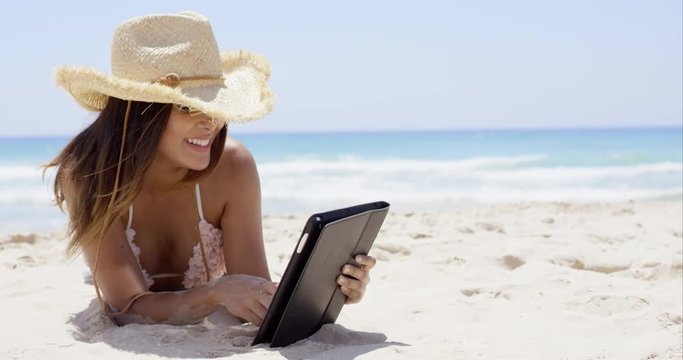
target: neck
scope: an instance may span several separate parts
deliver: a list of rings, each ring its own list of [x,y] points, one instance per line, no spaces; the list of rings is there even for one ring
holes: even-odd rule
[[[167,192],[170,188],[179,183],[189,170],[186,168],[178,167],[164,162],[157,157],[145,173],[142,184],[141,193],[145,194],[154,199],[158,199],[159,200],[172,193]]]

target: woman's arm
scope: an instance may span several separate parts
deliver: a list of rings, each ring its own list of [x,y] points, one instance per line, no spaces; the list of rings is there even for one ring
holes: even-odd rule
[[[215,279],[206,284],[182,291],[153,293],[142,297],[135,302],[130,312],[119,316],[117,320],[119,324],[133,323],[165,323],[179,325],[197,323],[206,317],[222,305],[230,312],[259,326],[265,314],[258,316],[251,309],[250,303],[252,299],[260,305],[269,303],[276,289],[275,287],[267,284],[263,279],[244,275],[246,276],[232,276]]]
[[[226,146],[221,161],[220,172],[221,179],[227,199],[225,203],[221,220],[226,268],[228,274],[246,274],[270,280],[270,276],[265,253],[262,231],[261,197],[259,176],[253,156],[245,146],[229,137],[226,142]]]
[[[99,243],[95,240],[84,248],[85,258],[108,304],[120,311],[138,294],[148,291],[144,278],[125,236],[124,226],[118,218],[112,225],[105,237],[101,241],[101,247],[96,272],[95,265]],[[120,323],[138,322],[145,323],[160,323],[164,322],[181,324],[186,324],[198,322],[219,306],[217,299],[210,286],[202,286],[184,291],[146,294],[134,302],[125,315],[119,316],[116,320]]]
[[[118,316],[114,319],[121,325],[129,323],[153,323],[188,324],[197,323],[221,306],[225,307],[233,314],[259,325],[263,317],[255,316],[251,309],[267,306],[276,288],[273,284],[259,278],[244,275],[214,279],[209,283],[187,290],[168,292],[150,293],[135,300],[126,313]],[[94,268],[98,245],[96,241],[84,248],[84,255],[107,302],[118,310],[125,308],[137,295],[148,290],[136,260],[126,240],[122,222],[117,219],[111,227],[106,237],[102,241],[96,273]]]
[[[236,307],[231,304],[226,304],[226,308],[235,316],[259,325],[265,317],[266,313],[276,289],[277,285],[271,282],[265,252],[262,231],[260,182],[255,162],[249,150],[234,139],[228,138],[226,144],[217,173],[220,183],[220,191],[226,199],[222,214],[221,221],[223,248],[227,274],[224,278],[242,281],[245,286],[258,286],[259,291],[247,293],[238,300],[240,307]]]

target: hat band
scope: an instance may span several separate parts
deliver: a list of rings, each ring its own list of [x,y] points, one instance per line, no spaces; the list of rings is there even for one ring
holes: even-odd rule
[[[225,79],[221,76],[201,76],[185,77],[181,77],[176,73],[169,73],[155,81],[161,84],[172,88],[176,88],[181,82],[186,81],[217,80],[224,81]]]

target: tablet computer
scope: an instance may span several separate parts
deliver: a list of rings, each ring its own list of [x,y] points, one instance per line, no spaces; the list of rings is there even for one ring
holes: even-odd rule
[[[324,324],[335,322],[347,297],[342,293],[336,280],[341,273],[342,265],[349,263],[357,264],[353,258],[359,254],[367,255],[388,212],[390,203],[378,201],[316,214],[308,219],[260,328],[252,344],[269,343],[271,347],[285,346],[312,335]]]

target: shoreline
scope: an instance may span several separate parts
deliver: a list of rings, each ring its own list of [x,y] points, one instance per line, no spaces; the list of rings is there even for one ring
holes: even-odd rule
[[[310,338],[282,349],[248,346],[256,327],[208,321],[189,326],[131,325],[117,328],[97,311],[93,287],[82,282],[83,259],[64,259],[65,241],[36,233],[22,241],[9,242],[7,237],[0,237],[0,316],[9,324],[0,346],[12,358],[90,358],[94,353],[103,358],[211,357],[262,358],[455,358],[566,359],[605,358],[680,358],[682,341],[683,263],[683,201],[630,201],[611,203],[532,202],[504,204],[438,212],[390,212],[370,253],[379,260],[363,302],[343,308],[336,324],[327,326]],[[283,273],[308,214],[289,214],[280,216],[264,215],[263,232],[269,268],[274,281]]]

